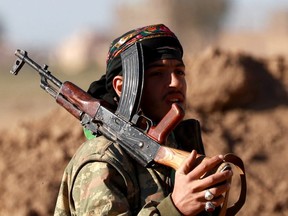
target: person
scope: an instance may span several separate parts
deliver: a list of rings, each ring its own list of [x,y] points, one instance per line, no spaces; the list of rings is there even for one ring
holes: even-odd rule
[[[200,177],[223,161],[223,156],[217,155],[201,162],[199,166],[195,164],[197,153],[204,153],[198,129],[198,138],[192,137],[191,133],[184,135],[196,141],[196,145],[185,148],[173,132],[169,136],[165,146],[191,151],[188,157],[176,172],[170,168],[159,164],[147,168],[140,165],[124,151],[118,143],[109,140],[101,135],[88,140],[81,145],[65,169],[56,204],[54,215],[218,215],[220,206],[224,200],[223,194],[228,190],[230,186],[227,180],[234,174],[229,170],[213,174],[205,178]],[[153,123],[157,124],[171,108],[172,104],[176,102],[185,108],[186,101],[186,91],[187,87],[185,75],[185,65],[183,59],[183,48],[177,37],[169,28],[162,24],[157,24],[134,29],[117,38],[112,42],[108,53],[106,73],[99,80],[92,82],[88,91],[93,97],[104,100],[113,106],[117,107],[123,84],[122,70],[120,54],[136,42],[142,44],[144,56],[144,82],[142,98],[140,104],[139,113],[151,119]]]

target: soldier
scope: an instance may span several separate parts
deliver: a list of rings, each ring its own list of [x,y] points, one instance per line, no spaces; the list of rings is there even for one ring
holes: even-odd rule
[[[195,145],[188,147],[182,146],[175,133],[171,133],[165,145],[192,152],[176,172],[170,168],[162,165],[156,165],[151,168],[145,168],[132,159],[119,145],[101,136],[86,141],[77,151],[65,170],[62,181],[55,209],[55,215],[218,215],[220,206],[224,200],[223,193],[230,189],[229,183],[225,183],[233,174],[230,170],[213,174],[201,180],[202,175],[222,162],[223,156],[218,155],[202,162],[196,167],[195,163],[197,152],[204,153],[201,139],[196,140]],[[144,82],[143,93],[139,112],[149,118],[156,124],[161,120],[175,102],[185,107],[186,101],[186,93],[185,66],[183,60],[183,50],[179,41],[173,32],[163,24],[147,26],[129,31],[112,42],[108,53],[106,74],[99,80],[92,83],[88,91],[93,97],[104,100],[113,106],[117,107],[123,84],[122,70],[120,54],[137,41],[143,45],[144,60]]]

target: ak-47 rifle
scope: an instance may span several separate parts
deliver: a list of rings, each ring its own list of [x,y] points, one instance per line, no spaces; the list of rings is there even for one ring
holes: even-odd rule
[[[67,81],[63,83],[51,74],[46,64],[42,67],[32,60],[24,50],[16,50],[15,55],[18,57],[15,62],[10,72],[16,76],[25,63],[26,63],[37,71],[41,77],[40,86],[54,98],[63,107],[75,117],[80,120],[83,127],[89,130],[94,134],[102,134],[110,140],[119,143],[128,154],[144,167],[148,167],[155,163],[165,165],[177,170],[184,160],[188,157],[189,153],[184,151],[167,147],[164,144],[168,136],[177,125],[184,118],[184,111],[182,107],[176,103],[172,105],[171,109],[157,125],[153,126],[150,120],[143,116],[137,114],[142,93],[144,74],[142,45],[137,43],[121,54],[124,83],[118,107],[116,111],[112,110],[106,102],[95,98],[74,84]],[[231,169],[231,164],[233,164],[238,168],[241,181],[241,191],[238,201],[227,209],[228,193],[226,193],[226,198],[221,211],[220,215],[234,215],[241,209],[245,202],[246,194],[246,181],[244,165],[241,159],[233,154],[226,154],[220,170]],[[205,155],[198,155],[199,161],[205,159]]]

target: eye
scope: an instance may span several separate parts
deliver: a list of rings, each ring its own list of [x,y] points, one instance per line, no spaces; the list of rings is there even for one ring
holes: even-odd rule
[[[185,74],[185,70],[181,69],[178,69],[174,72],[178,75],[181,76],[185,76],[186,72]]]
[[[151,77],[159,77],[163,75],[163,71],[159,70],[154,70],[150,72],[149,75]]]

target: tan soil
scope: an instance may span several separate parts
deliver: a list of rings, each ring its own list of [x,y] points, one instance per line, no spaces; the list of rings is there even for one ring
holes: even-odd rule
[[[243,159],[247,172],[248,190],[246,203],[238,215],[258,215],[265,216],[288,215],[288,179],[287,164],[288,147],[287,143],[288,117],[287,99],[288,79],[288,60],[284,58],[257,58],[239,53],[231,53],[220,50],[210,49],[202,54],[192,58],[188,62],[187,67],[191,74],[188,78],[189,92],[188,97],[189,101],[188,118],[198,118],[202,125],[206,154],[210,156],[222,153],[233,152]],[[0,135],[0,171],[1,177],[0,192],[0,215],[7,215],[40,216],[52,215],[59,186],[63,171],[69,160],[77,148],[84,140],[82,130],[78,121],[71,116],[63,109],[43,102],[52,99],[45,95],[36,101],[30,98],[31,103],[35,103],[35,112],[33,112],[34,106],[21,106],[22,100],[10,100],[11,107],[20,107],[26,118],[12,126],[8,126],[7,121],[12,122],[15,118],[19,118],[20,114],[10,111],[7,107],[3,110],[7,113],[4,121],[2,120]],[[237,196],[237,185],[231,188],[232,197]],[[46,108],[41,115],[38,108],[43,108]]]

